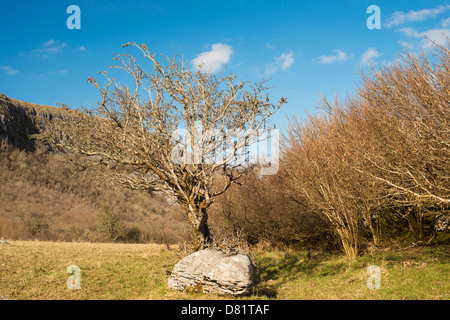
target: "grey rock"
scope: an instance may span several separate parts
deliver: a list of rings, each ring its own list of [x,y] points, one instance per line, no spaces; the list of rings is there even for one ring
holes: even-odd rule
[[[446,231],[450,230],[450,214],[439,213],[436,217],[435,219],[436,219],[435,225],[434,227],[436,231]]]
[[[168,282],[168,287],[172,289],[182,291],[188,288],[191,288],[208,293],[214,293],[222,295],[230,295],[237,296],[251,293],[254,283],[254,267],[249,257],[243,250],[237,249],[227,252],[212,248],[208,248],[196,252],[180,260],[174,267]]]
[[[52,107],[28,103],[10,98],[0,93],[0,143],[5,142],[11,144],[20,149],[33,150],[34,142],[30,137],[30,135],[37,134],[48,125],[53,118],[58,117],[61,112],[62,108]]]

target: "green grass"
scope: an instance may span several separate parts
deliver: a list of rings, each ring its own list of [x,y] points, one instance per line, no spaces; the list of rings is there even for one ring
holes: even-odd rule
[[[167,288],[167,271],[171,270],[174,264],[182,258],[184,254],[174,246],[150,244],[123,244],[77,243],[27,241],[11,241],[9,245],[0,245],[0,295],[10,299],[100,299],[219,299],[230,298],[190,291],[186,292],[174,292]],[[314,254],[310,258],[303,252],[254,250],[250,253],[257,268],[257,284],[252,295],[238,299],[441,299],[446,300],[450,298],[449,276],[450,272],[450,251],[448,247],[423,247],[402,251],[378,251],[349,262],[341,255]],[[65,272],[69,265],[77,265],[81,270],[81,290],[71,290],[67,288],[66,281],[70,275]],[[368,278],[367,266],[374,264],[381,268],[381,289],[367,289],[366,282]]]

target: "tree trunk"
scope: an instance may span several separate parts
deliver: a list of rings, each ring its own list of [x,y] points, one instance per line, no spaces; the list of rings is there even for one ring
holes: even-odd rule
[[[203,249],[209,245],[212,241],[212,240],[207,220],[208,218],[207,211],[205,208],[201,209],[197,208],[192,208],[192,207],[188,209],[187,215],[190,223],[193,230],[193,242],[194,250],[197,251]]]
[[[422,213],[420,206],[418,209],[417,216],[417,220],[418,236],[419,240],[423,240],[424,238],[424,220],[423,211]]]
[[[353,232],[347,229],[339,228],[338,228],[337,232],[340,237],[346,257],[350,260],[354,260],[358,256],[359,248],[359,236]]]
[[[380,234],[380,230],[379,225],[380,225],[379,220],[379,216],[375,219],[369,216],[369,222],[368,224],[370,231],[371,232],[373,241],[376,246],[380,244],[380,238],[381,238]]]

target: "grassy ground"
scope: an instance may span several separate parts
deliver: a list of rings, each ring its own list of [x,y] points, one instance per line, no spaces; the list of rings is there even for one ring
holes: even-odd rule
[[[26,241],[13,241],[8,244],[0,244],[0,295],[10,299],[190,299],[219,299],[230,298],[194,292],[174,292],[167,288],[167,271],[171,270],[174,264],[185,254],[176,248],[153,244],[122,244],[76,243]],[[426,248],[422,247],[400,251],[377,251],[372,254],[359,257],[356,261],[348,263],[343,256],[333,255],[313,254],[309,257],[303,252],[291,252],[254,250],[250,253],[256,265],[258,282],[252,295],[238,299],[433,299],[450,299],[450,251],[448,247]],[[81,290],[68,290],[66,283],[70,275],[65,272],[69,265],[77,265],[81,270]],[[368,278],[367,265],[376,265],[380,267],[381,289],[368,289],[366,283]]]

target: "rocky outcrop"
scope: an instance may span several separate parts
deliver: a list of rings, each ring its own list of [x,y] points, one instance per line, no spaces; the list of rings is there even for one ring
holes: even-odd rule
[[[61,108],[38,105],[17,100],[8,97],[0,93],[0,141],[5,141],[20,149],[32,150],[34,147],[34,142],[29,135],[38,133],[54,117],[59,115]]]
[[[248,255],[242,250],[237,249],[232,251],[226,252],[212,248],[208,248],[194,253],[184,258],[175,265],[168,281],[168,287],[172,289],[181,291],[190,288],[203,292],[237,296],[251,293],[254,283],[254,267]]]

